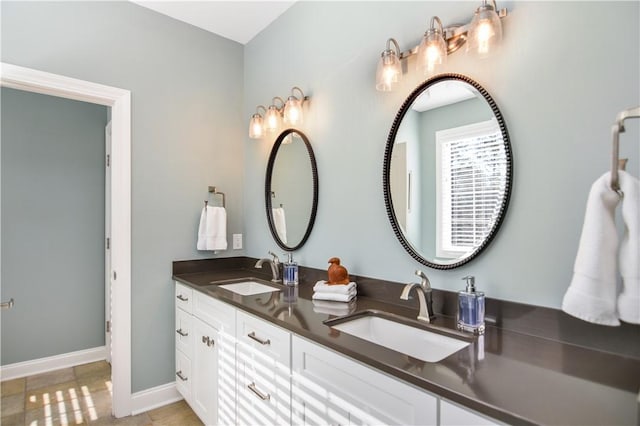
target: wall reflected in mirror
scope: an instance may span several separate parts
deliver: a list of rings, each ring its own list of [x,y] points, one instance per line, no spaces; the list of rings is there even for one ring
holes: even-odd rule
[[[310,234],[314,223],[317,207],[318,181],[315,157],[310,143],[305,135],[297,130],[289,129],[282,132],[277,138],[270,155],[266,176],[265,195],[265,202],[267,209],[267,218],[272,235],[279,246],[286,250],[294,250],[302,246]]]
[[[507,133],[500,113],[488,93],[473,81],[456,75],[443,75],[427,81],[412,93],[401,109],[390,134],[385,157],[385,198],[390,219],[399,239],[412,256],[428,266],[444,269],[460,266],[478,254],[496,232],[508,202],[511,179],[511,153]]]

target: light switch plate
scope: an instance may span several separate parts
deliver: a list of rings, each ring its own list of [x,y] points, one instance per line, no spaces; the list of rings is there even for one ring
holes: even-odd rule
[[[242,234],[233,234],[233,249],[236,250],[242,249]]]

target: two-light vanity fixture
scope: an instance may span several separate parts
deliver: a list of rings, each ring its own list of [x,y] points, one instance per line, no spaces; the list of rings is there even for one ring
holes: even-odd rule
[[[401,52],[397,41],[392,38],[388,39],[386,49],[382,52],[376,75],[376,90],[381,91],[391,91],[402,78],[402,71],[401,60],[417,54],[416,70],[426,76],[433,74],[437,66],[445,63],[448,55],[458,50],[463,44],[467,43],[467,52],[476,52],[479,57],[486,57],[501,44],[502,30],[500,19],[507,16],[507,9],[497,10],[496,0],[492,0],[490,5],[487,0],[483,0],[482,5],[477,8],[471,21],[466,24],[454,24],[444,28],[440,19],[436,16],[432,17],[430,23],[430,28],[426,31],[420,44],[409,51]],[[395,49],[390,48],[392,43]]]
[[[252,115],[249,127],[249,137],[253,139],[260,139],[267,133],[275,133],[281,128],[283,123],[292,126],[300,125],[303,121],[303,103],[309,99],[299,87],[292,87],[291,94],[285,103],[281,97],[274,97],[270,106],[266,108],[262,105],[256,106],[256,113]],[[295,91],[299,92],[300,98],[295,96]],[[260,109],[263,109],[264,117],[260,114]],[[277,107],[278,100],[280,104]]]

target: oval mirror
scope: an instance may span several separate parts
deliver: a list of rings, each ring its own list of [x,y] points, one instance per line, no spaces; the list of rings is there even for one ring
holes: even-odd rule
[[[494,237],[501,224],[508,205],[512,183],[512,153],[506,126],[498,108],[488,92],[476,82],[465,76],[456,74],[442,74],[426,81],[414,90],[406,100],[397,114],[389,134],[385,151],[383,174],[384,197],[388,216],[397,237],[409,254],[424,265],[438,269],[452,269],[467,263],[478,255]]]
[[[318,198],[318,179],[316,162],[312,147],[307,137],[300,131],[293,129],[287,129],[278,136],[271,151],[266,172],[265,195],[266,212],[270,231],[278,246],[287,251],[295,250],[303,246],[311,232],[315,220]]]

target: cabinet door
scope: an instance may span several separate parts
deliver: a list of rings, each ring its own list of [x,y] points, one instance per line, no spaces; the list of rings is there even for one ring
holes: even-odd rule
[[[437,425],[437,398],[419,389],[372,369],[344,356],[293,335],[292,344],[292,398],[293,424],[341,424],[368,425],[391,424],[416,425]]]
[[[441,399],[440,402],[440,424],[443,426],[464,426],[468,425],[481,426],[499,425],[503,424],[494,420],[476,413],[468,409]]]
[[[217,398],[218,376],[218,360],[217,347],[218,333],[215,328],[205,323],[198,318],[193,317],[194,345],[192,367],[192,407],[201,420],[207,425],[213,424],[217,424]]]

